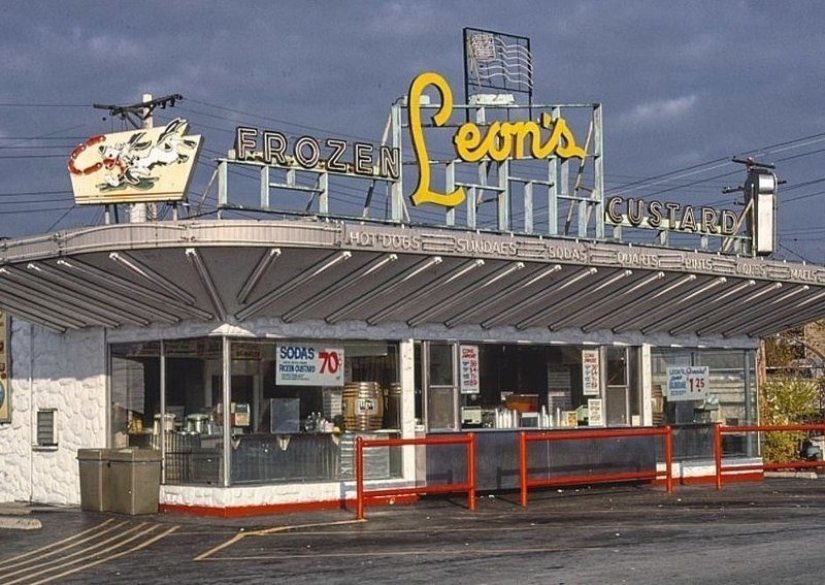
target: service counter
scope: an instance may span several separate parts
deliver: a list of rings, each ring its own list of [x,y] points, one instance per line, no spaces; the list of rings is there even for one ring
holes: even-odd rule
[[[351,433],[301,433],[281,435],[261,434],[239,435],[233,439],[232,468],[232,484],[296,481],[304,482],[319,481],[353,480],[355,476],[355,437],[367,439],[397,438],[397,431],[375,431]],[[364,450],[365,478],[370,479],[386,479],[400,473],[400,459],[396,460],[390,448],[372,448]]]
[[[671,425],[673,440],[673,460],[709,459],[714,457],[714,444],[715,436],[713,423],[686,423]]]
[[[712,459],[715,455],[715,428],[718,423],[709,422],[705,423],[688,423],[671,425],[673,436],[673,460]],[[740,457],[755,456],[751,451],[753,447],[749,444],[748,437],[745,433],[725,433],[722,437],[722,452],[724,456]]]
[[[397,438],[397,431],[375,431],[371,432],[265,434],[238,434],[231,438],[231,485],[285,482],[307,482],[353,480],[355,476],[355,439],[360,436],[366,439]],[[222,485],[222,436],[171,432],[166,434],[165,479],[168,484],[203,484]],[[399,476],[401,467],[399,450],[385,447],[364,449],[365,475],[366,479],[386,479]],[[129,438],[132,446],[155,449],[160,449],[159,435],[142,435]]]
[[[656,471],[657,445],[663,442],[660,436],[633,436],[604,439],[586,438],[554,441],[532,442],[528,444],[528,465],[531,479],[546,479],[569,476],[584,476],[611,473]],[[478,491],[494,491],[519,488],[519,436],[522,431],[529,433],[545,433],[598,430],[592,427],[562,427],[554,429],[534,429],[524,428],[471,430],[476,440],[476,478]],[[437,483],[462,482],[466,477],[466,448],[462,445],[440,445],[426,449],[426,477],[428,482]],[[427,437],[451,435],[456,433],[428,433]]]

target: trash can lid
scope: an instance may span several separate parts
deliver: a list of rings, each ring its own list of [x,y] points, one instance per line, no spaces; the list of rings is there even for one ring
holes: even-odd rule
[[[106,458],[111,461],[126,462],[161,462],[161,452],[157,450],[133,448],[127,448],[125,449],[109,450],[106,455]]]
[[[77,456],[77,460],[91,460],[98,461],[106,459],[105,454],[106,449],[94,448],[84,448],[78,449]]]

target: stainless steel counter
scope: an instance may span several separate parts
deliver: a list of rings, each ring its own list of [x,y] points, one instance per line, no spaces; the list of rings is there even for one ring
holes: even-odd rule
[[[368,439],[396,437],[398,432],[330,433],[260,434],[238,435],[232,438],[231,467],[231,484],[352,480],[355,476],[355,437],[360,436]],[[165,482],[171,484],[201,484],[222,485],[222,436],[187,433],[165,433]],[[368,448],[364,453],[366,479],[385,479],[400,475],[401,466],[399,448]],[[160,451],[160,435],[140,434],[130,436],[130,446]]]
[[[661,438],[644,436],[603,439],[588,438],[530,443],[528,447],[528,465],[532,479],[546,479],[565,476],[584,476],[605,473],[637,472],[656,469],[656,450]],[[568,432],[574,428],[542,429],[517,429],[480,429],[473,432],[476,439],[476,468],[477,490],[484,491],[519,488],[519,432]],[[426,448],[425,462],[427,482],[432,484],[462,482],[466,476],[466,448],[462,445],[441,445]],[[428,433],[427,437],[444,435],[449,433]]]

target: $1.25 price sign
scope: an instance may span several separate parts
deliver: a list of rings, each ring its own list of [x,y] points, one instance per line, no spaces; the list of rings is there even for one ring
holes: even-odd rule
[[[681,401],[704,400],[707,394],[710,390],[709,375],[709,366],[684,366],[680,367],[667,367],[667,397],[669,401]]]

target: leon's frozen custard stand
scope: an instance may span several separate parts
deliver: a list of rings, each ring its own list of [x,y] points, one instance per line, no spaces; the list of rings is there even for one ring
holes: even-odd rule
[[[435,437],[470,432],[476,438],[479,491],[517,487],[519,432],[574,434],[531,453],[530,468],[551,477],[655,468],[658,442],[650,436],[600,442],[586,437],[588,428],[672,425],[683,468],[707,469],[712,456],[700,438],[714,420],[757,422],[755,356],[759,338],[825,316],[825,268],[772,259],[770,245],[776,181],[770,170],[751,163],[744,170],[748,211],[605,195],[602,104],[545,104],[510,87],[467,86],[464,104],[443,75],[428,70],[414,77],[404,97],[391,102],[387,140],[374,144],[333,136],[300,136],[242,123],[214,165],[217,214],[80,228],[1,242],[0,308],[12,315],[4,342],[8,362],[5,401],[0,400],[0,464],[7,475],[2,498],[68,503],[78,500],[77,449],[130,446],[160,454],[163,464],[159,503],[163,509],[225,514],[340,506],[354,497],[354,448],[356,437]],[[201,137],[188,134],[188,122],[176,118],[142,131],[141,141],[175,138],[180,160],[156,170],[167,190],[106,188],[101,150],[82,144],[66,158],[78,202],[104,206],[183,202],[190,177],[177,175],[196,163]],[[466,477],[461,446],[368,448],[366,476],[373,485],[411,486]],[[530,54],[523,37],[466,29],[468,72],[493,62],[502,43]],[[682,407],[670,380],[673,368],[698,368],[706,382],[705,398]],[[90,137],[94,145],[129,144],[134,132]],[[754,444],[733,445],[725,457],[757,458]]]

